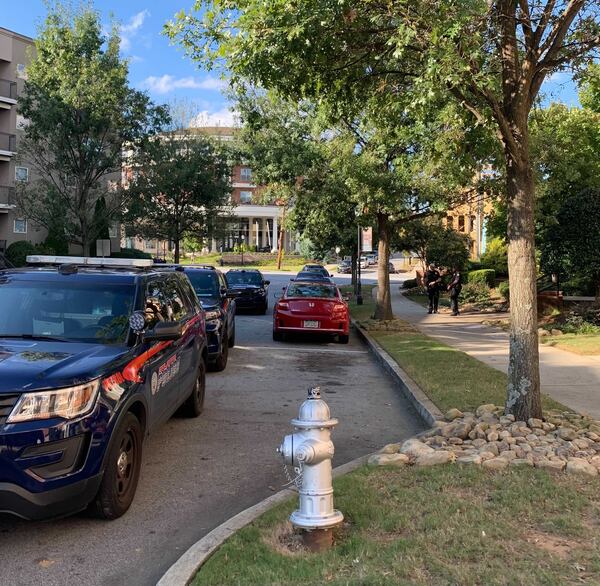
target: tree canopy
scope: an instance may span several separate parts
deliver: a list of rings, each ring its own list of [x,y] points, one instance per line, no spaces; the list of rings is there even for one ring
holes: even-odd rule
[[[85,254],[89,254],[90,244],[104,224],[115,219],[124,207],[126,195],[118,188],[124,145],[135,145],[139,148],[148,135],[152,134],[167,120],[164,108],[153,106],[146,95],[129,87],[127,79],[127,63],[119,57],[119,31],[115,26],[105,35],[98,13],[86,7],[73,10],[59,4],[48,15],[35,41],[35,55],[27,69],[24,95],[19,99],[19,112],[28,122],[23,131],[20,154],[36,171],[31,182],[18,184],[17,201],[24,215],[52,231],[56,231],[56,208],[61,212],[59,229],[67,241],[81,245]],[[100,214],[95,202],[102,198],[104,203]]]

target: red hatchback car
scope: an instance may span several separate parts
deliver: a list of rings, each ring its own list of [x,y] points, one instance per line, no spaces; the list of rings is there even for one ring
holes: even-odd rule
[[[287,288],[283,296],[275,305],[273,317],[273,340],[281,342],[285,333],[320,333],[336,335],[340,343],[345,344],[349,342],[349,313],[348,306],[336,285],[324,282],[293,282]]]

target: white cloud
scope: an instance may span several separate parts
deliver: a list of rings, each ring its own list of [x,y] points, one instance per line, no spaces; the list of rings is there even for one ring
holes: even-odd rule
[[[572,76],[570,72],[566,71],[557,71],[550,75],[547,79],[548,82],[557,84],[561,84],[566,83],[572,80]]]
[[[142,26],[146,18],[150,16],[150,12],[148,10],[144,10],[132,16],[127,24],[121,25],[120,29],[121,41],[121,49],[128,52],[131,48],[133,36],[134,38]]]
[[[176,78],[170,75],[166,74],[160,77],[154,76],[149,76],[141,83],[142,87],[158,94],[166,94],[177,89],[192,89],[219,90],[223,89],[226,85],[225,81],[212,77],[207,77],[203,79],[198,79],[190,76],[188,77]]]
[[[190,122],[190,128],[198,127],[215,126],[226,127],[239,126],[239,117],[238,113],[226,107],[223,108],[214,112],[209,112],[208,110],[204,110],[198,113]]]

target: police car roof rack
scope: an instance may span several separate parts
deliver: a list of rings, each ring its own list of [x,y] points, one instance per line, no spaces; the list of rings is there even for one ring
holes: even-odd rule
[[[52,266],[59,265],[59,269],[62,274],[68,274],[63,271],[76,272],[78,267],[112,268],[119,269],[146,269],[154,267],[152,259],[132,259],[110,258],[78,257],[47,255],[27,255],[26,260],[29,265],[39,265]]]

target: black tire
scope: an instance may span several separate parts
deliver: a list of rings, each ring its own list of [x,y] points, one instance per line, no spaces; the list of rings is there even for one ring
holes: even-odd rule
[[[349,340],[349,335],[339,334],[338,336],[338,340],[340,344],[348,344]]]
[[[230,343],[230,338],[228,338],[226,333],[222,340],[221,345],[221,351],[218,357],[210,366],[210,370],[214,372],[219,372],[224,371],[227,365]]]
[[[274,330],[273,333],[273,340],[276,341],[283,341],[283,334]]]
[[[234,322],[233,329],[231,335],[228,340],[228,344],[229,348],[233,348],[235,345],[236,330],[235,329],[235,324]]]
[[[142,455],[142,440],[143,436],[140,422],[133,413],[126,413],[115,432],[114,439],[107,456],[107,462],[99,490],[91,506],[91,512],[98,517],[111,520],[122,516],[129,508],[134,498],[139,478]]]
[[[202,357],[198,372],[198,376],[189,396],[181,406],[180,411],[183,416],[193,418],[198,417],[203,412],[205,396],[206,382],[206,365]]]

